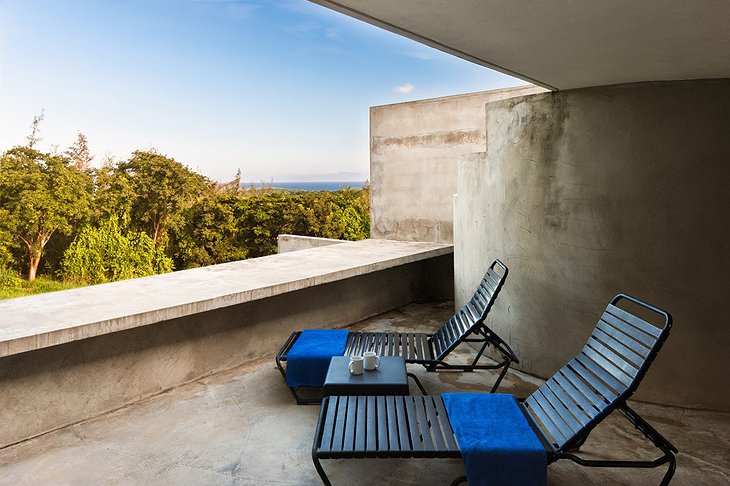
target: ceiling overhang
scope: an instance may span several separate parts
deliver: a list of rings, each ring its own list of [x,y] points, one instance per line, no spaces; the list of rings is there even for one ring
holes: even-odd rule
[[[457,56],[550,89],[566,89],[635,82],[692,79],[730,78],[730,3],[726,0],[703,0],[699,2],[683,0],[566,0],[559,1],[515,0],[311,0],[316,3]]]

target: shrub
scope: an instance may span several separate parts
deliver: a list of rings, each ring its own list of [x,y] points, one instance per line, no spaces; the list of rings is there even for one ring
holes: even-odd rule
[[[142,232],[123,232],[116,217],[111,217],[95,227],[89,226],[83,227],[65,252],[62,263],[62,276],[65,280],[80,283],[94,284],[139,277],[172,271],[172,260],[164,254],[164,244],[156,245],[150,237]]]

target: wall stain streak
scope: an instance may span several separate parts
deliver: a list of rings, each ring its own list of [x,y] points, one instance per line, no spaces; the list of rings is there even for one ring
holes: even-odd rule
[[[474,144],[483,144],[485,139],[485,135],[483,131],[475,130],[467,131],[455,131],[432,133],[424,135],[415,135],[403,137],[373,137],[373,145],[381,148],[404,147],[429,146],[457,145]]]

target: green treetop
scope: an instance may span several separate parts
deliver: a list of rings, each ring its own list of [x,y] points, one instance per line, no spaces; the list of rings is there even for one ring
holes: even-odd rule
[[[74,224],[89,215],[91,195],[91,179],[86,173],[76,170],[66,157],[42,153],[28,147],[16,147],[4,153],[0,159],[0,225],[4,231],[21,240],[28,250],[28,281],[35,279],[44,247],[56,232],[68,234],[72,231]]]
[[[207,179],[171,158],[153,151],[135,151],[129,160],[119,164],[118,171],[130,184],[134,198],[131,205],[132,220],[137,224],[146,226],[153,241],[157,243],[166,236],[168,228],[179,221],[182,211],[189,206],[208,189]]]

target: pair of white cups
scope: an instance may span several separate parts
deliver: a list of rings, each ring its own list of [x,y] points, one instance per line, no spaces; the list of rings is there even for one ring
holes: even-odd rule
[[[359,375],[363,374],[363,370],[373,371],[379,367],[380,360],[374,351],[365,351],[362,356],[351,356],[348,366],[349,372],[353,375]]]

